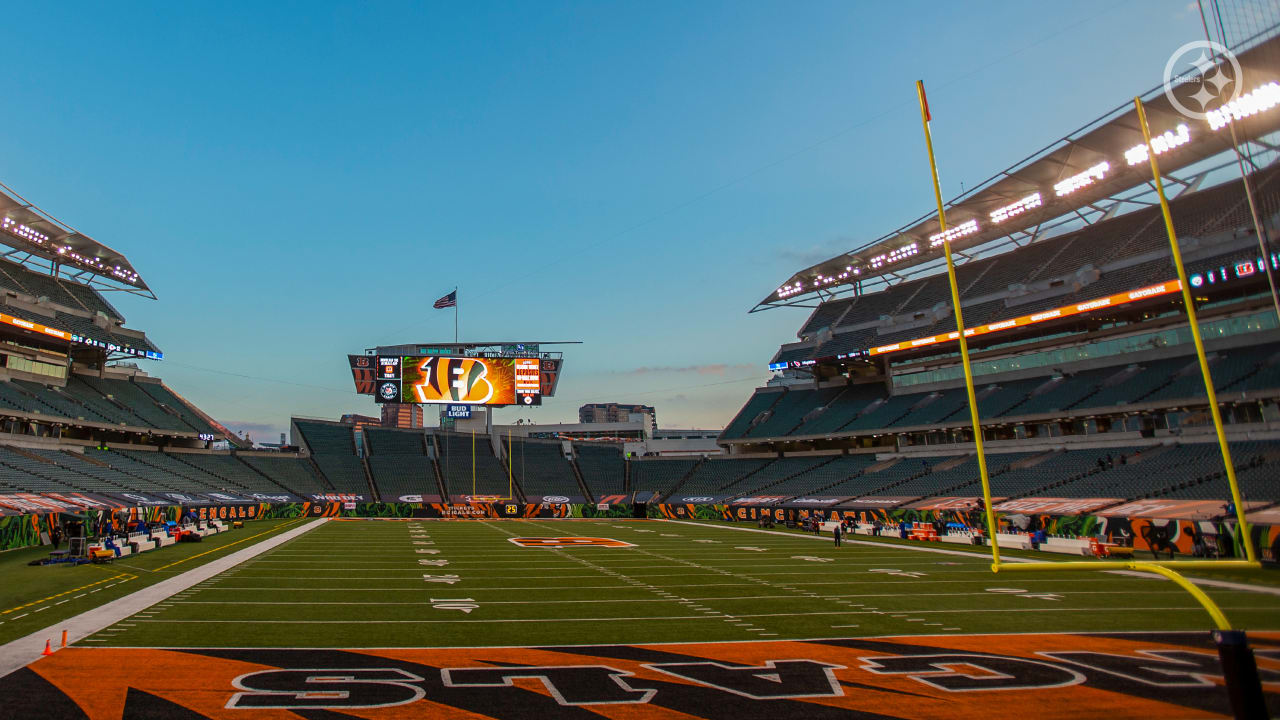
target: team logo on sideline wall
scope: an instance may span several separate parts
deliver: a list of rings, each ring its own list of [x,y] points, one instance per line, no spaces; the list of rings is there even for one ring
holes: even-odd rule
[[[587,537],[520,537],[516,538],[509,538],[509,541],[522,547],[541,548],[598,547],[618,548],[623,547],[633,547],[633,544],[609,538]]]

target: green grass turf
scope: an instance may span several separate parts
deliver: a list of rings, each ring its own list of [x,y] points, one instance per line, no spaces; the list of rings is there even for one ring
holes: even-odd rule
[[[180,543],[103,564],[29,566],[28,562],[48,556],[49,547],[26,548],[0,554],[0,644],[13,640],[225,555],[269,538],[278,531],[295,525],[291,520],[263,520],[246,523],[245,527],[205,538],[200,543]]]
[[[85,640],[85,646],[218,647],[423,647],[720,641],[943,633],[1209,629],[1209,617],[1186,593],[1164,580],[1075,572],[992,576],[988,557],[927,553],[909,547],[849,544],[842,548],[799,535],[743,532],[712,523],[539,521],[386,522],[330,522]],[[1280,596],[1211,588],[1207,590],[1239,628],[1280,629]],[[634,543],[635,547],[556,550],[518,547],[507,540],[516,536],[551,537],[580,535],[606,537]],[[423,575],[458,575],[455,584],[425,582]],[[438,606],[451,601],[477,605],[470,613]],[[447,560],[447,566],[422,566],[419,560]],[[993,588],[1018,589],[1027,593],[991,592]],[[418,554],[417,549],[439,549],[439,554]]]

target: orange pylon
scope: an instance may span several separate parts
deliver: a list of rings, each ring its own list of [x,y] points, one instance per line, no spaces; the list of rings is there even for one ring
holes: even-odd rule
[[[46,640],[46,646],[42,653],[41,652],[42,656],[47,656],[52,655],[54,651],[52,649],[51,644],[51,640]]]
[[[61,647],[66,649],[68,640],[68,631],[64,629],[62,632],[62,636]]]

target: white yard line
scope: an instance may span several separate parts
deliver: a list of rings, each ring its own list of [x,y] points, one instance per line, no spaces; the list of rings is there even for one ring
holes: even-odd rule
[[[831,544],[832,540],[819,536],[753,528],[746,528],[706,523],[665,519],[660,519],[664,522],[701,527],[711,527],[727,530],[758,533],[794,538],[807,538],[821,541]],[[978,553],[940,548],[921,547],[848,539],[844,539],[845,543],[876,547],[880,548],[893,547],[908,551],[942,554],[965,557],[973,559],[986,557]],[[1194,584],[1280,596],[1280,587],[1256,585],[1192,577],[1188,577]],[[1112,570],[1107,573],[1150,579],[1161,579],[1158,575],[1139,571],[1121,570]],[[1041,560],[1017,557],[1004,557],[1001,562],[1016,563],[1041,562]],[[1043,561],[1054,562],[1057,560],[1047,558]]]
[[[363,624],[482,624],[562,622],[598,622],[672,620],[707,620],[720,621],[720,617],[701,615],[691,616],[600,617],[590,618],[531,618],[422,620],[418,619],[370,620],[326,620],[234,619],[147,620],[139,622],[174,624]],[[942,614],[1004,612],[1039,613],[1084,612],[1151,612],[1172,611],[1203,612],[1203,608],[1197,607],[1096,607],[1084,608],[1058,607],[1007,609],[987,609],[913,610],[908,612],[923,614]],[[772,613],[768,614],[739,614],[734,618],[747,618],[846,615],[884,615],[884,611],[870,610],[840,610],[840,611]],[[1227,610],[1272,611],[1273,607],[1226,606]],[[910,635],[910,633],[899,633],[888,637]],[[1078,634],[1067,631],[1060,634]]]
[[[312,522],[308,522],[226,556],[214,560],[185,572],[23,637],[0,646],[0,678],[38,659],[46,641],[60,635],[64,628],[68,633],[68,641],[74,643],[117,623],[141,610],[166,599],[296,537],[312,530],[327,522],[327,517]]]
[[[822,598],[816,595],[764,595],[686,598],[678,601],[673,598],[541,600],[497,601],[484,600],[483,605],[520,605],[633,603],[674,602],[688,603],[699,602],[750,600],[785,600],[798,601],[837,598],[905,598],[910,599],[924,597],[992,597],[990,592],[963,592],[959,593],[913,593],[906,595],[899,593],[842,595],[832,595]],[[360,601],[356,602],[348,601],[176,601],[176,605],[252,605],[287,606],[417,606],[434,604],[429,601]],[[1072,595],[1184,595],[1185,591],[1180,589],[1162,590],[1139,590],[1072,591]],[[149,617],[144,612],[136,617]],[[467,592],[473,593],[480,589],[473,589]],[[617,585],[610,589],[618,589]]]

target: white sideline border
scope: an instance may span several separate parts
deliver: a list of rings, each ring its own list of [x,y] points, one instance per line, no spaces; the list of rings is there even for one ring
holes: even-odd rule
[[[789,537],[804,537],[829,543],[833,540],[817,535],[723,525],[710,523],[659,518],[663,522],[697,526],[717,527],[721,529],[767,534]],[[1280,587],[1273,587],[1193,577],[1187,577],[1195,584],[1225,589],[1254,592],[1276,596],[1280,596]],[[895,547],[912,551],[968,557],[985,557],[981,554],[972,552],[939,548],[919,547],[894,543],[881,543],[863,540],[841,539],[845,543],[881,547]],[[1107,573],[1149,579],[1161,579],[1160,575],[1132,570],[1106,570]],[[1043,561],[1017,557],[1005,557],[1000,561],[1010,563],[1057,562],[1054,560]]]
[[[40,641],[60,640],[61,630],[68,630],[68,644],[76,642],[189,588],[329,522],[329,517],[306,523],[243,549],[147,587],[13,641],[0,646],[0,678],[5,676],[39,659],[44,646]]]

